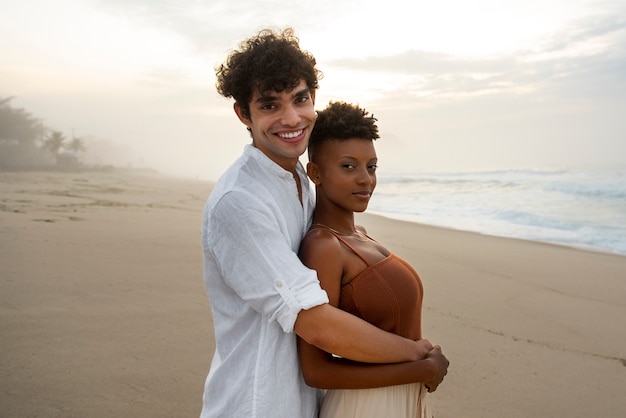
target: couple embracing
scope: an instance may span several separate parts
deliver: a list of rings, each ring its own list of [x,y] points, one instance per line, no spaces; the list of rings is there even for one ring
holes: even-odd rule
[[[202,230],[204,258],[204,280],[211,306],[215,329],[216,349],[204,389],[202,418],[249,417],[258,418],[431,417],[427,393],[435,391],[447,372],[448,362],[440,348],[421,336],[422,282],[415,270],[354,223],[354,213],[365,211],[376,184],[377,158],[373,141],[379,137],[375,118],[360,107],[341,102],[331,103],[317,114],[313,108],[320,75],[314,57],[301,49],[291,28],[280,33],[265,30],[243,42],[216,71],[218,93],[234,99],[234,110],[253,140],[217,182],[205,206]],[[298,159],[308,150],[309,160],[306,171]]]

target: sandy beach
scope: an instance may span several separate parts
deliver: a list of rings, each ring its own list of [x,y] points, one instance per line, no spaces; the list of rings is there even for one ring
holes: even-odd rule
[[[214,349],[210,308],[203,286],[200,229],[202,208],[211,188],[211,182],[127,171],[59,173],[0,173],[0,413],[0,417],[198,417],[200,410],[203,385]],[[447,378],[432,396],[436,417],[623,417],[626,413],[626,257],[402,222],[362,213],[357,219],[376,238],[412,264],[420,274],[425,285],[424,336],[442,346],[451,363]]]

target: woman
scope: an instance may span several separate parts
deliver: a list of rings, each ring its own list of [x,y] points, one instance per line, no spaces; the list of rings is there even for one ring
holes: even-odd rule
[[[431,417],[426,395],[436,389],[447,372],[448,363],[439,346],[434,346],[421,336],[421,314],[423,291],[421,280],[412,267],[369,236],[363,228],[354,224],[354,212],[364,212],[376,185],[376,170],[377,158],[373,142],[379,136],[375,118],[359,107],[340,102],[331,104],[319,114],[310,139],[307,173],[316,186],[316,206],[311,227],[301,244],[300,257],[307,266],[316,270],[322,286],[328,294],[330,303],[356,315],[383,329],[421,342],[425,356],[419,361],[394,364],[368,364],[352,362],[336,357],[300,340],[299,353],[303,375],[308,385],[328,389],[321,408],[320,418],[375,417]]]

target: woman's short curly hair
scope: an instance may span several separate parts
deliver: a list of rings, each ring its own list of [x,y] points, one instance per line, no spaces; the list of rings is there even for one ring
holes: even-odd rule
[[[377,120],[373,115],[356,105],[349,104],[344,102],[330,102],[328,106],[323,110],[319,112],[309,140],[308,151],[309,161],[315,161],[315,153],[323,143],[332,140],[343,140],[354,139],[375,140],[379,138],[378,129],[376,124]]]
[[[312,93],[318,88],[318,80],[322,78],[322,73],[315,68],[316,62],[315,58],[309,53],[300,49],[299,40],[295,35],[293,29],[288,28],[279,33],[269,29],[261,30],[257,35],[242,42],[237,50],[232,51],[224,63],[215,68],[217,79],[216,86],[219,93],[224,96],[234,98],[237,103],[249,115],[249,106],[253,93],[257,88],[260,92],[271,91],[288,91],[296,87],[300,81],[304,80]]]

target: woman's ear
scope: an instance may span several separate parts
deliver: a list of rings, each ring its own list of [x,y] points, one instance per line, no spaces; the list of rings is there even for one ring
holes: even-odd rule
[[[312,162],[308,162],[307,165],[307,173],[312,182],[316,185],[319,185],[321,182],[320,177],[319,168],[316,164]]]

